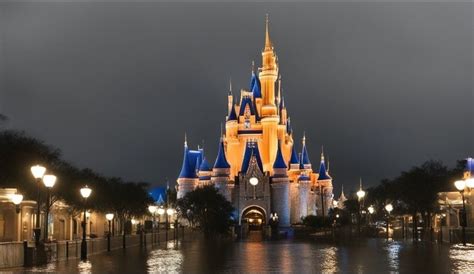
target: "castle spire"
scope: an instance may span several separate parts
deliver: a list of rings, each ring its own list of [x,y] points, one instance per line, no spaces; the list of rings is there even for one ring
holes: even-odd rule
[[[321,149],[321,162],[324,162],[324,147],[322,144]]]
[[[222,135],[221,134],[220,140],[218,152],[214,166],[214,168],[230,168],[230,166],[228,162],[227,161],[225,154],[224,143]]]
[[[232,80],[230,76],[229,81],[229,96],[232,96]]]
[[[269,33],[269,16],[270,15],[266,14],[266,19],[265,23],[266,25],[265,42],[265,51],[270,50],[272,50],[272,46]]]
[[[309,159],[309,155],[306,146],[306,141],[305,132],[304,132],[302,140],[302,149],[301,164],[305,166],[305,168],[310,169],[311,169],[311,163]]]
[[[273,168],[282,168],[286,170],[288,166],[286,164],[281,151],[281,141],[278,141],[278,146],[277,155],[275,161],[273,165]]]
[[[185,131],[184,138],[184,146],[187,147],[188,146],[187,143],[187,134]]]

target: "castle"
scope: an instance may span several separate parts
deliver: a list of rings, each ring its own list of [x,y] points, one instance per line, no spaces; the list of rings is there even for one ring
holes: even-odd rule
[[[178,199],[199,186],[214,185],[233,205],[236,210],[235,217],[239,224],[260,225],[268,223],[271,217],[278,217],[280,227],[288,227],[294,223],[298,223],[307,215],[326,215],[333,204],[333,190],[332,181],[322,151],[318,171],[314,173],[303,134],[300,154],[297,150],[289,117],[281,91],[281,81],[277,56],[270,38],[268,22],[267,17],[264,48],[262,52],[262,66],[257,72],[252,68],[250,90],[241,90],[238,102],[234,102],[231,86],[228,95],[228,113],[226,117],[225,132],[221,134],[217,157],[212,167],[207,160],[201,147],[196,150],[189,149],[185,139],[182,168],[177,180],[178,186]]]

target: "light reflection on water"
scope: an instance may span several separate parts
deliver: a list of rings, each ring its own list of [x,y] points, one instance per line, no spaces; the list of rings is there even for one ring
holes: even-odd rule
[[[261,273],[265,272],[294,273],[306,273],[310,272],[323,273],[384,273],[388,272],[419,273],[448,273],[453,272],[474,273],[474,245],[463,246],[459,245],[452,246],[441,244],[423,243],[413,244],[408,241],[392,241],[388,242],[375,239],[366,239],[343,244],[325,244],[312,241],[290,241],[236,242],[225,240],[214,239],[210,241],[197,238],[190,238],[184,242],[178,242],[170,241],[148,249],[137,247],[90,256],[89,261],[83,262],[76,259],[62,261],[48,264],[44,266],[24,269],[29,272],[94,273],[221,273]]]
[[[180,272],[183,261],[183,255],[181,251],[177,249],[177,243],[171,241],[166,244],[166,249],[157,249],[153,250],[148,253],[148,258],[146,262],[147,268],[147,273],[175,273]]]
[[[388,263],[391,270],[399,270],[399,255],[402,245],[400,244],[401,243],[396,241],[392,241],[388,243],[386,247]]]
[[[78,264],[78,272],[82,274],[83,273],[91,273],[92,265],[90,261],[80,261]]]
[[[468,244],[465,246],[460,244],[456,245],[452,245],[449,251],[449,256],[452,261],[454,266],[454,270],[458,271],[462,273],[470,273],[474,272],[474,244]]]
[[[339,272],[338,263],[337,253],[338,249],[337,247],[328,247],[320,250],[321,254],[321,271],[325,273],[332,273]]]

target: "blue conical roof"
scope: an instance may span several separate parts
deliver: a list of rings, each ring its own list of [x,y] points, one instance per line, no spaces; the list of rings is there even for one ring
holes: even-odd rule
[[[308,165],[312,164],[310,162],[308,153],[305,142],[305,137],[303,137],[303,143],[302,152],[301,161],[303,165]]]
[[[256,113],[255,109],[251,96],[244,96],[242,99],[239,112],[239,116],[243,116],[244,115],[246,106],[249,105],[249,108],[251,115],[255,115]]]
[[[242,164],[241,173],[246,173],[250,164],[250,161],[253,155],[255,157],[258,165],[261,171],[263,171],[263,166],[260,155],[257,143],[252,141],[247,141],[245,150],[244,157]]]
[[[227,121],[230,121],[237,120],[237,116],[235,111],[235,107],[233,106],[232,105],[231,109],[230,113],[229,113]]]
[[[310,179],[310,178],[306,173],[302,173],[298,178],[299,181],[309,181]]]
[[[275,161],[273,165],[273,168],[287,168],[287,166],[284,159],[281,150],[281,146],[279,141],[278,143],[278,148],[276,157]]]
[[[472,158],[467,158],[466,161],[466,166],[465,171],[467,171],[471,172],[471,177],[473,177],[474,176],[473,172],[474,174],[474,159]]]
[[[324,156],[322,153],[321,157],[321,161],[320,165],[319,174],[318,180],[326,180],[333,179],[328,175],[325,164]]]
[[[250,90],[252,91],[254,99],[255,98],[260,98],[262,97],[261,92],[261,85],[258,76],[252,70],[252,74],[250,84]]]
[[[179,176],[179,178],[195,178],[197,177],[196,172],[196,159],[195,157],[191,157],[188,148],[186,144],[184,148],[184,153],[182,167]]]
[[[296,150],[294,143],[293,145],[292,152],[290,160],[290,165],[293,164],[299,164],[300,161],[299,160]]]
[[[230,168],[230,166],[226,159],[224,145],[222,138],[221,138],[219,146],[218,154],[214,165],[214,168]]]
[[[199,167],[199,171],[212,171],[206,158],[204,157],[202,161],[200,166]]]

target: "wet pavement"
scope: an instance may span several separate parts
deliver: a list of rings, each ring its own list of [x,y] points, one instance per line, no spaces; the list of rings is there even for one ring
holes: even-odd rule
[[[227,240],[204,240],[197,237],[190,238],[184,241],[163,243],[146,249],[134,247],[123,250],[117,250],[99,255],[89,256],[88,262],[82,262],[76,259],[51,263],[43,267],[13,270],[21,272],[111,273],[182,272],[186,273],[259,272],[282,272],[303,273],[314,272],[373,273],[399,272],[406,273],[448,273],[453,272],[474,273],[474,244],[467,247],[459,245],[442,245],[427,243],[414,244],[409,241],[388,241],[381,239],[365,239],[360,242],[356,240],[349,244],[332,245],[313,242],[304,242],[287,240],[281,241],[256,241],[234,242]]]

